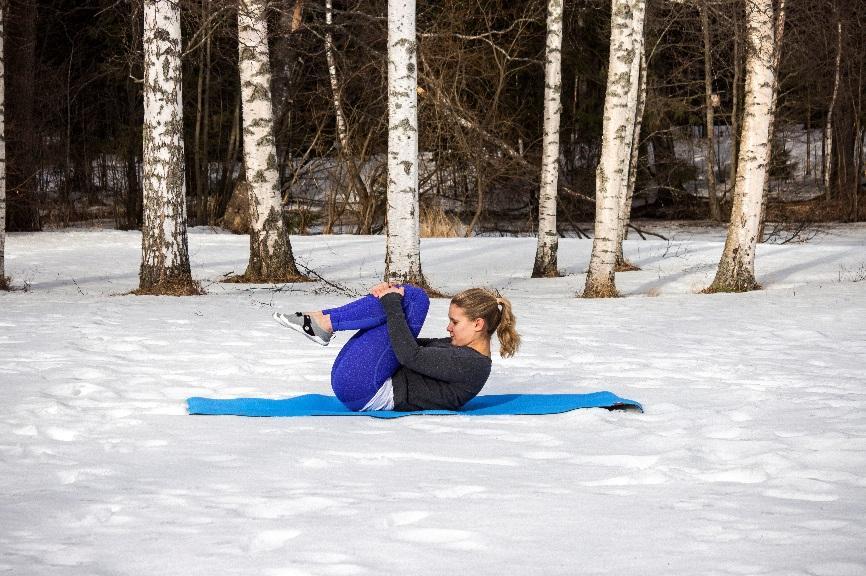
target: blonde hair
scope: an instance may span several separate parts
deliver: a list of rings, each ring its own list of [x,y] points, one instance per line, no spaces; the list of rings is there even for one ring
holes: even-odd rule
[[[451,299],[451,303],[462,309],[471,320],[480,318],[484,320],[488,335],[492,335],[495,332],[500,343],[500,353],[502,357],[513,357],[520,345],[520,337],[516,330],[516,319],[513,313],[510,301],[496,292],[482,288],[471,288],[459,293]]]

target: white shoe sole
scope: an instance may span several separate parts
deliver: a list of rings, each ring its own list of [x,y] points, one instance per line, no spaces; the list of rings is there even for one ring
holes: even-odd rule
[[[272,316],[280,325],[293,330],[303,335],[310,340],[322,346],[327,346],[330,341],[326,341],[316,335],[310,335],[303,330],[303,326],[297,324],[291,321],[290,317],[278,312],[274,312]]]

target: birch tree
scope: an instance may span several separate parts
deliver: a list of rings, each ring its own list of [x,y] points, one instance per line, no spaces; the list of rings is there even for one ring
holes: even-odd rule
[[[705,123],[706,135],[704,140],[705,160],[705,170],[707,182],[709,213],[710,220],[721,221],[721,211],[718,197],[715,170],[716,159],[715,154],[715,128],[712,80],[713,76],[709,18],[707,0],[699,0],[698,8],[700,15],[704,53]]]
[[[634,271],[641,269],[624,258],[623,243],[627,236],[627,231],[630,221],[639,158],[640,136],[646,101],[646,58],[642,50],[639,72],[640,77],[637,110],[635,120],[634,135],[630,157],[630,165],[627,189],[620,213],[621,222],[619,228],[615,266],[615,272]]]
[[[776,47],[781,38],[776,38],[777,26],[772,0],[746,0],[747,50],[743,121],[736,182],[734,187],[732,212],[724,249],[715,278],[705,292],[741,292],[759,288],[754,276],[755,251],[758,241],[762,205],[766,181],[768,177],[771,145],[770,138],[775,86],[775,65]]]
[[[561,107],[561,56],[563,0],[548,0],[545,77],[544,114],[541,177],[538,208],[539,216],[537,247],[532,277],[559,277],[557,262],[558,243],[557,220],[557,201],[559,162],[559,140]]]
[[[823,161],[823,181],[825,197],[828,201],[832,198],[831,183],[831,176],[833,137],[833,112],[836,105],[839,90],[841,66],[842,46],[842,33],[841,20],[837,14],[836,21],[836,54],[834,70],[834,81],[831,99],[828,108],[823,138],[825,142],[825,153]]]
[[[421,268],[420,252],[418,190],[417,57],[417,46],[415,26],[416,12],[416,0],[388,0],[388,146],[387,229],[385,275],[385,280],[426,285]]]
[[[6,220],[6,165],[5,142],[5,87],[4,48],[4,5],[0,2],[0,290],[8,289],[8,281],[5,275],[5,242]]]
[[[339,80],[337,70],[332,32],[333,15],[332,0],[326,0],[325,7],[325,14],[326,30],[324,40],[337,134],[337,142],[341,156],[347,168],[349,180],[349,193],[353,192],[362,205],[370,207],[371,196],[361,175],[359,167],[356,161],[349,136],[349,129],[343,105]],[[325,234],[331,234],[336,217],[337,187],[332,187],[328,201],[328,217],[325,227]],[[367,208],[362,216],[359,228],[360,233],[369,233],[372,216]]]
[[[201,290],[191,277],[187,243],[182,99],[181,88],[181,30],[179,4],[173,0],[145,0],[144,5],[144,35],[143,39],[144,61],[143,186],[142,257],[138,294],[197,294]]]
[[[596,201],[595,234],[583,297],[616,297],[615,274],[617,248],[624,220],[621,212],[626,209],[624,199],[627,193],[638,110],[641,55],[643,51],[643,37],[646,0],[612,0],[610,49],[607,84],[602,127],[602,148],[596,175]]]
[[[243,139],[243,158],[249,191],[250,215],[250,254],[246,272],[239,280],[250,282],[280,282],[306,280],[298,271],[294,260],[287,226],[282,208],[273,125],[273,109],[271,95],[271,79],[267,41],[266,0],[239,0],[238,16],[239,68],[242,97]]]

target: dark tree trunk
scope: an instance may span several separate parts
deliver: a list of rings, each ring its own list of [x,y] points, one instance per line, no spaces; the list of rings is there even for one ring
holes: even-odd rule
[[[37,160],[38,142],[34,110],[36,58],[37,7],[35,0],[7,0],[6,43],[6,61],[5,76],[7,84],[5,106],[6,120],[7,170],[7,231],[33,231],[42,229],[37,194],[37,182],[38,164]]]

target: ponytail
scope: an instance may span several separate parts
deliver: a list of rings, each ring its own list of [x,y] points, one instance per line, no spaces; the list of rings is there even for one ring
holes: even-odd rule
[[[484,320],[488,335],[492,336],[495,333],[500,343],[500,353],[502,357],[512,357],[518,350],[521,339],[515,328],[516,320],[509,300],[490,290],[479,288],[471,288],[460,293],[453,297],[451,303],[462,309],[470,319],[474,320],[480,318]]]
[[[505,358],[514,356],[519,348],[521,339],[515,328],[516,320],[512,310],[512,306],[509,300],[503,297],[497,297],[497,303],[501,309],[499,322],[496,328],[497,337],[500,343],[500,355]]]

